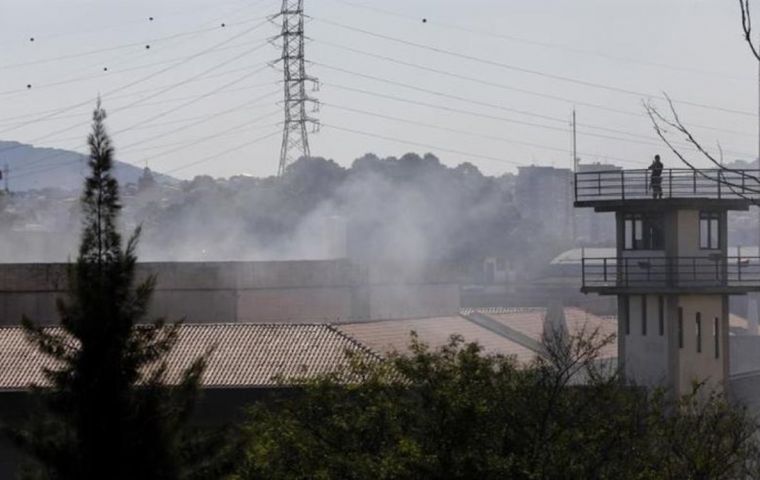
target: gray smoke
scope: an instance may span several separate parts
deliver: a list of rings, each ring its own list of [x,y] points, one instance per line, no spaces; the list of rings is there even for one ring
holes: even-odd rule
[[[483,175],[475,166],[466,163],[453,168],[444,166],[433,154],[383,158],[370,154],[356,160],[349,169],[322,158],[304,158],[290,166],[283,179],[240,176],[222,180],[204,176],[176,184],[158,182],[147,171],[137,184],[123,185],[125,231],[143,225],[143,234],[139,254],[142,261],[205,261],[322,259],[348,256],[358,262],[378,265],[390,272],[415,272],[433,265],[470,278],[481,270],[484,257],[495,256],[506,258],[515,270],[527,275],[545,265],[557,252],[557,240],[543,233],[540,218],[522,218],[513,201],[514,176],[491,177]],[[64,261],[75,253],[78,230],[77,193],[57,191],[20,193],[4,200],[2,215],[9,220],[1,227],[14,235],[4,235],[0,250],[3,261]],[[35,228],[47,240],[31,243]]]

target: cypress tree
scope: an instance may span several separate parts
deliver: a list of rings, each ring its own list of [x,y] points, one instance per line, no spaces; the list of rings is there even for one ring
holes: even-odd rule
[[[196,460],[209,461],[195,436],[188,434],[187,421],[193,407],[207,354],[198,358],[176,378],[167,378],[166,356],[177,341],[179,324],[145,319],[156,278],[151,276],[138,284],[135,276],[136,248],[140,232],[139,227],[124,245],[117,225],[120,210],[119,185],[112,173],[114,150],[104,124],[106,114],[98,100],[89,137],[89,172],[81,199],[84,215],[82,235],[77,261],[69,267],[69,294],[57,302],[61,328],[44,328],[26,318],[22,322],[27,337],[39,351],[51,359],[54,366],[44,371],[48,384],[34,387],[35,409],[28,423],[12,434],[18,445],[33,460],[30,472],[34,478],[65,479],[169,479],[201,477],[208,473],[202,468],[195,470]]]

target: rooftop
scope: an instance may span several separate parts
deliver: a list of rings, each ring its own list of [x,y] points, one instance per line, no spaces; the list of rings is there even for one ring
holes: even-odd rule
[[[367,348],[334,327],[322,324],[203,324],[205,325],[181,325],[177,344],[168,357],[167,378],[169,382],[177,381],[182,371],[211,347],[215,348],[209,359],[202,381],[203,388],[250,388],[273,387],[281,384],[281,380],[309,378],[335,371],[346,364],[346,351],[353,352],[371,358],[379,358]],[[42,369],[56,366],[49,358],[42,355],[29,343],[20,327],[2,327],[0,334],[0,390],[24,390],[32,385],[45,386],[47,382]],[[57,327],[50,327],[54,331],[62,331]]]
[[[541,341],[544,331],[544,320],[547,314],[547,308],[493,308],[491,309],[478,309],[480,313],[505,326],[529,338],[537,344]],[[565,307],[562,311],[568,332],[572,335],[577,335],[581,333],[590,334],[597,330],[601,338],[605,338],[611,335],[617,335],[617,317],[599,316],[576,307]],[[614,358],[618,357],[617,346],[617,340],[601,349],[600,358]]]
[[[412,330],[416,332],[422,342],[434,348],[446,345],[454,334],[460,335],[468,342],[478,342],[486,353],[512,356],[520,363],[530,363],[541,351],[539,344],[542,335],[546,308],[498,308],[463,312],[461,316],[373,321],[338,324],[189,324],[180,326],[178,342],[168,357],[167,382],[174,383],[192,362],[213,347],[202,381],[204,389],[271,388],[333,372],[348,365],[346,352],[354,353],[370,360],[378,360],[386,353],[409,351]],[[55,363],[29,343],[21,327],[0,327],[0,391],[27,390],[31,385],[44,386],[48,384],[42,369],[55,367]],[[571,307],[564,309],[564,318],[570,332],[577,333],[584,325],[587,330],[599,328],[604,335],[616,332],[616,321]],[[614,344],[603,352],[603,357],[616,357],[616,348]],[[59,327],[48,327],[51,332],[63,332]]]
[[[711,169],[696,170],[688,169],[663,169],[660,182],[662,198],[655,200],[652,185],[651,171],[644,169],[636,170],[616,170],[579,172],[575,174],[575,207],[593,207],[600,211],[617,209],[634,202],[642,206],[688,206],[698,201],[702,204],[706,202],[732,209],[747,209],[751,201],[760,199],[760,170],[733,170]]]
[[[335,327],[373,350],[384,354],[394,352],[407,352],[411,341],[410,333],[414,331],[418,334],[420,341],[434,348],[443,346],[449,343],[451,336],[455,334],[462,336],[466,342],[478,342],[483,348],[485,353],[498,354],[514,356],[518,362],[529,362],[535,357],[536,353],[508,338],[476,324],[462,316],[390,320],[341,324]]]

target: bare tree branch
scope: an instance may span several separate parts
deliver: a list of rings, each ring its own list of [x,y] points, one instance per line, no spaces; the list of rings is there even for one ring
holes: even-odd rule
[[[698,151],[716,165],[723,171],[729,171],[750,179],[758,183],[760,188],[760,178],[739,170],[730,169],[723,166],[703,147],[683,124],[678,116],[676,111],[669,97],[665,96],[668,101],[673,115],[673,120],[670,120],[660,113],[654,105],[644,102],[644,106],[647,113],[658,136],[672,152],[677,157],[685,164],[701,176],[711,181],[725,185],[736,195],[754,204],[758,204],[757,200],[752,199],[740,191],[735,190],[738,188],[742,190],[757,194],[760,194],[760,190],[717,178],[711,177],[688,161],[684,155],[675,147],[667,136],[663,125],[673,128],[686,136],[688,142],[694,146]]]
[[[670,97],[664,92],[664,96],[668,102],[670,110],[674,120],[675,121],[671,122],[659,115],[658,116],[660,119],[686,136],[687,142],[692,145],[710,161],[722,170],[731,172],[753,180],[760,185],[760,177],[752,175],[746,173],[746,171],[728,168],[723,166],[721,162],[715,159],[713,155],[709,153],[684,125],[679,116]]]
[[[723,163],[723,151],[719,142],[718,149],[720,153],[720,161],[715,158],[692,134],[685,126],[681,120],[670,97],[664,94],[670,109],[672,120],[670,120],[663,115],[650,103],[644,102],[644,106],[657,134],[670,150],[687,166],[704,177],[710,180],[726,186],[736,195],[756,205],[760,205],[759,200],[750,198],[744,193],[749,192],[756,194],[760,193],[760,190],[745,186],[745,179],[750,179],[760,187],[760,178],[745,171],[725,167]],[[740,176],[742,180],[742,186],[721,178],[720,172],[717,179],[711,178],[687,160],[683,154],[679,151],[667,137],[666,131],[662,126],[667,126],[684,135],[688,143],[692,145],[700,153],[722,171],[729,172]],[[750,7],[750,0],[739,0],[744,38],[755,58],[760,62],[760,52],[752,40],[752,23]],[[735,189],[740,187],[741,191]]]
[[[753,42],[752,39],[752,26],[750,8],[749,0],[739,0],[742,17],[742,26],[745,39],[756,59],[760,62],[760,52]]]

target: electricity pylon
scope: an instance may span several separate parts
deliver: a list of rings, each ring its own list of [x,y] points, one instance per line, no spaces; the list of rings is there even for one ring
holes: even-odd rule
[[[304,22],[304,0],[283,0],[281,10],[278,16],[281,18],[281,33],[277,38],[281,39],[282,45],[282,54],[279,60],[283,63],[284,85],[284,119],[282,144],[278,172],[278,176],[282,176],[289,164],[303,156],[310,157],[310,151],[308,139],[308,125],[312,126],[314,132],[319,129],[319,121],[307,114],[307,105],[312,105],[314,112],[318,111],[319,102],[307,94],[306,84],[311,83],[315,91],[318,87],[318,80],[306,73]]]

